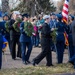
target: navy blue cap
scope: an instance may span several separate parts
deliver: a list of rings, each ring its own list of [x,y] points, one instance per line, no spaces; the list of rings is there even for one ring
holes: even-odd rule
[[[3,17],[8,16],[6,17],[10,17],[6,14],[4,14]]]
[[[24,17],[28,18],[29,16],[29,14],[24,14],[22,15],[23,19]]]
[[[63,18],[62,14],[56,14],[57,18],[61,20]]]

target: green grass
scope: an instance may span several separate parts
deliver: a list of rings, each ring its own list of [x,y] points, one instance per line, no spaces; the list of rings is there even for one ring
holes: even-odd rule
[[[23,68],[15,69],[17,68],[13,69],[3,69],[0,71],[0,75],[50,75],[54,74],[58,73],[56,74],[63,73],[74,73],[75,71],[75,70],[74,70],[72,65],[68,63],[69,64],[64,64],[56,65],[52,67],[40,66],[35,67],[31,66]]]

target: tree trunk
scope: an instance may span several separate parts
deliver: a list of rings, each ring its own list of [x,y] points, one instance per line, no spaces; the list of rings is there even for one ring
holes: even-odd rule
[[[10,12],[9,1],[10,0],[2,0],[2,11],[3,13],[8,12],[9,15]]]
[[[33,3],[32,2],[31,9],[31,16],[34,17],[36,12],[35,8],[35,4]]]

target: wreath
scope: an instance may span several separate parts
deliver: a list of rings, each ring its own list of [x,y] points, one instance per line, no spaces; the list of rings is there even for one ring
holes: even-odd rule
[[[29,37],[32,36],[33,30],[33,25],[29,22],[25,22],[24,25],[24,30],[28,37],[29,35]]]
[[[6,31],[9,32],[9,22],[8,20],[5,24]]]
[[[57,33],[57,28],[54,28],[54,29],[51,34],[52,38],[52,40],[55,44],[56,43],[56,39]]]
[[[20,32],[20,23],[23,21],[19,18],[18,17],[13,25],[13,27],[16,32]]]

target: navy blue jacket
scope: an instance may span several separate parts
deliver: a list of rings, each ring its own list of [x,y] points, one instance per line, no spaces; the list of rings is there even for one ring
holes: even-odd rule
[[[56,23],[58,22],[54,19],[55,20],[51,20],[50,23],[50,28],[56,28]]]
[[[0,34],[1,32],[3,36],[4,35],[5,27],[5,21],[1,21],[0,24]]]
[[[60,40],[65,40],[64,37],[64,32],[65,32],[67,28],[65,24],[62,22],[57,22],[56,26],[57,30],[57,38],[58,42]]]

